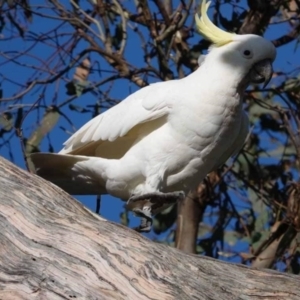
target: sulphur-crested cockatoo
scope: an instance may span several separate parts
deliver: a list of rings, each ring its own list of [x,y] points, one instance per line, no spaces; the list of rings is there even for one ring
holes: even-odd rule
[[[118,104],[91,120],[82,127],[64,143],[64,148],[57,154],[37,153],[30,155],[37,174],[59,186],[70,194],[109,194],[127,201],[128,208],[143,218],[138,231],[150,231],[152,215],[174,203],[197,185],[210,172],[225,162],[231,156],[241,149],[248,131],[248,119],[243,110],[243,94],[249,83],[268,83],[272,75],[272,64],[276,55],[276,50],[272,43],[259,36],[250,34],[240,35],[226,32],[214,25],[207,16],[209,4],[203,1],[201,7],[201,15],[196,17],[196,25],[199,33],[212,43],[209,52],[201,62],[201,66],[194,72],[185,78],[152,84],[137,91]]]

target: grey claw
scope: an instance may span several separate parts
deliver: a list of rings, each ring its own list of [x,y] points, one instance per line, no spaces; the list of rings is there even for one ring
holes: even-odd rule
[[[140,225],[140,226],[133,228],[135,231],[142,233],[146,233],[150,232],[152,228],[152,224],[149,226],[144,227]]]
[[[151,209],[152,208],[146,207],[142,208],[144,209],[137,208],[133,208],[132,211],[134,213],[138,216],[139,216],[143,218],[152,220]]]
[[[178,196],[179,200],[183,200],[184,199],[186,195],[185,196],[185,192],[181,191],[177,192],[178,194]]]
[[[141,218],[140,226],[139,226],[133,229],[139,232],[150,232],[152,228],[152,223],[151,208],[146,207],[146,209],[144,210],[137,208],[132,211]]]
[[[164,209],[175,203],[184,199],[186,194],[182,191],[176,191],[178,192],[163,193],[159,192],[151,193],[140,195],[134,195],[129,198],[126,205],[128,209],[132,211],[133,213],[141,218],[141,222],[140,226],[134,229],[139,232],[147,232],[151,231],[152,225],[152,216],[158,213]]]

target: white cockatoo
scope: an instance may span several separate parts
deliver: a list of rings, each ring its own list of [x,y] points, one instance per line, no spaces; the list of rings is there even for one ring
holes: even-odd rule
[[[203,1],[201,5],[201,15],[196,17],[196,25],[199,33],[212,43],[209,52],[201,62],[201,66],[194,72],[185,78],[152,84],[137,91],[118,104],[91,120],[82,127],[64,143],[64,147],[58,154],[42,153],[33,153],[31,158],[37,174],[59,186],[70,194],[89,195],[109,194],[128,201],[126,206],[142,218],[138,231],[150,231],[153,215],[174,203],[199,184],[207,174],[225,162],[231,156],[240,150],[248,133],[248,118],[243,109],[243,99],[244,91],[250,83],[268,83],[272,76],[272,63],[276,56],[276,50],[273,44],[262,37],[250,34],[240,35],[226,32],[214,25],[206,15],[210,3]]]

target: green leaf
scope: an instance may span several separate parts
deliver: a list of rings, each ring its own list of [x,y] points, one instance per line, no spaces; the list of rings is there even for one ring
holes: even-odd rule
[[[14,126],[14,122],[12,114],[8,112],[1,114],[0,115],[0,126],[1,126],[3,131],[6,132],[10,131],[12,130]]]
[[[125,226],[128,226],[129,222],[128,212],[126,209],[124,212],[120,213],[120,223]]]
[[[253,233],[252,231],[251,240],[252,244],[257,243],[259,240],[260,242],[261,236],[262,238],[262,233],[260,232],[254,231]]]
[[[233,247],[236,244],[238,240],[238,236],[236,232],[234,231],[225,231],[224,234],[224,241],[229,245]]]
[[[71,104],[69,104],[69,108],[70,110],[82,113],[90,112],[90,110],[88,110],[85,108],[77,105]]]
[[[38,151],[38,148],[42,140],[53,128],[57,123],[59,119],[60,115],[59,110],[55,107],[53,106],[48,108],[40,124],[37,128],[31,135],[27,141],[25,149],[26,154],[29,154]]]
[[[75,96],[80,97],[82,94],[83,90],[89,86],[90,84],[90,82],[88,81],[77,81],[73,80],[73,81],[66,84],[65,86],[67,90],[66,94],[70,96],[77,95]]]
[[[70,96],[72,96],[76,94],[76,88],[74,82],[72,81],[73,82],[68,82],[65,86],[67,90],[66,94]]]
[[[212,227],[207,224],[203,223],[200,223],[198,227],[198,239],[202,238],[208,234],[209,233],[211,233]]]
[[[270,231],[263,231],[259,232],[256,232],[252,239],[252,246],[255,250],[256,249],[264,242],[268,239],[270,235]]]
[[[219,256],[222,256],[228,258],[234,257],[236,254],[232,252],[219,251],[217,252]]]

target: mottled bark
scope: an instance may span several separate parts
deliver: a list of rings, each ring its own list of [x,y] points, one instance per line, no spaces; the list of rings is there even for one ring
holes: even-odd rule
[[[212,192],[213,187],[220,181],[220,177],[218,175],[216,171],[214,171],[207,176],[206,180],[201,183],[195,191],[189,193],[184,200],[178,203],[177,225],[176,232],[176,239],[175,244],[177,248],[187,253],[196,253],[196,247],[198,232],[198,226],[202,219],[204,213],[207,206],[211,200]]]
[[[265,30],[269,23],[271,18],[276,15],[278,11],[280,6],[286,1],[282,0],[248,0],[249,10],[240,29],[239,30],[239,34],[262,34]]]
[[[252,269],[239,265],[230,264],[204,257],[186,254],[176,249],[150,241],[134,231],[123,226],[107,221],[86,209],[78,202],[57,187],[36,176],[22,170],[0,157],[0,299],[10,300],[25,299],[128,299],[223,299],[300,299],[300,292],[298,287],[299,277],[291,275]]]
[[[283,256],[286,249],[290,249],[292,251],[291,245],[294,239],[296,238],[300,231],[300,183],[290,185],[289,195],[287,205],[287,211],[286,218],[282,221],[278,221],[272,226],[269,238],[262,242],[260,246],[256,250],[253,254],[255,258],[252,261],[252,267],[261,268],[271,268],[279,257]]]
[[[179,202],[178,205],[177,224],[176,237],[175,244],[177,248],[187,253],[196,253],[196,244],[197,240],[198,230],[199,221],[203,214],[206,207],[206,202],[201,205],[198,201],[198,195],[197,191],[189,193],[184,200]]]

